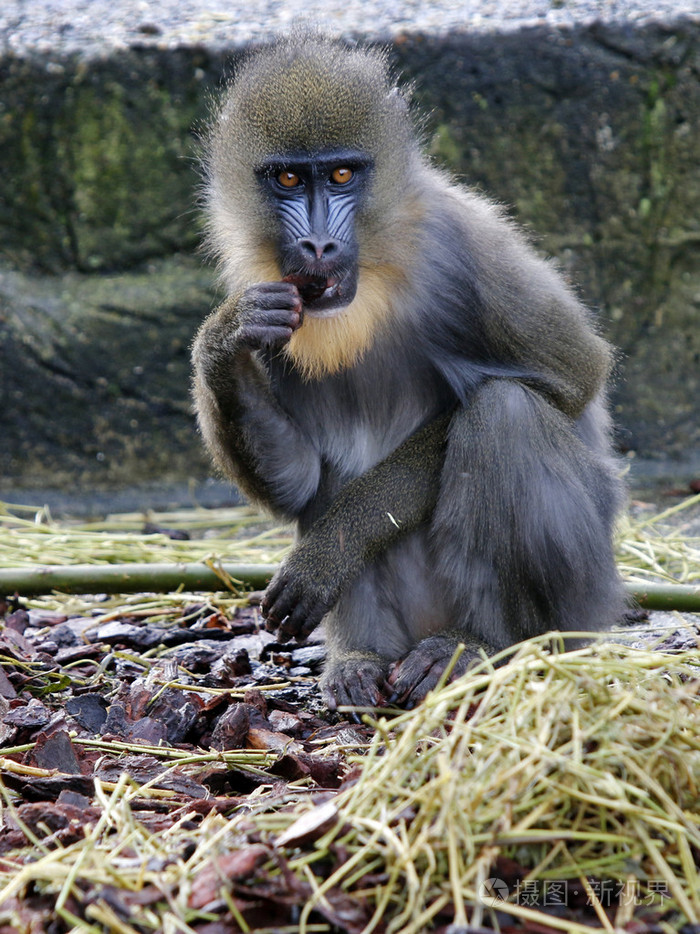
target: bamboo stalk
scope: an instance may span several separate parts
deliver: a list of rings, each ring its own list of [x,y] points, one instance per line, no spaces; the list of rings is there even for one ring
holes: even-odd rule
[[[37,567],[0,568],[0,594],[42,595],[55,591],[74,594],[108,593],[169,592],[180,589],[200,591],[224,591],[232,588],[235,583],[256,588],[266,587],[275,570],[275,565],[231,564],[218,564],[213,567],[198,563],[181,564],[130,563],[107,565],[61,565]]]
[[[628,596],[641,607],[652,610],[673,610],[693,612],[700,612],[700,586],[685,584],[664,584],[641,582],[626,582],[625,586]]]
[[[104,565],[65,565],[7,568],[0,568],[0,594],[40,595],[56,591],[73,594],[104,593],[170,592],[180,589],[200,591],[219,591],[230,589],[229,580],[253,588],[265,588],[277,566],[266,564],[244,564],[222,563],[214,566],[198,563],[176,564],[154,563],[128,563]],[[626,582],[625,587],[630,600],[645,608],[659,610],[681,610],[700,613],[700,586],[695,585],[637,582]]]

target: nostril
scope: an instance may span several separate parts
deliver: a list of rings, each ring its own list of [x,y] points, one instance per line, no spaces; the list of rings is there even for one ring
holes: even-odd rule
[[[338,251],[338,244],[333,240],[318,240],[310,238],[306,238],[298,241],[299,248],[309,257],[317,260],[328,259],[332,258]]]

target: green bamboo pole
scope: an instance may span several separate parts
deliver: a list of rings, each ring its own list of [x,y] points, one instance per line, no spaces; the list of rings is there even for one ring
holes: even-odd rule
[[[106,565],[83,565],[0,568],[0,594],[8,595],[16,593],[27,596],[45,594],[55,590],[64,593],[103,593],[170,592],[179,588],[198,591],[227,590],[225,581],[209,566],[199,563],[181,564],[129,563]],[[625,587],[630,600],[647,609],[700,612],[700,585],[644,583],[626,583]],[[218,566],[225,576],[253,588],[264,588],[276,570],[276,565],[240,564],[223,563]]]
[[[625,586],[628,596],[641,607],[652,610],[674,610],[700,613],[700,585],[645,583],[628,583]]]
[[[181,564],[129,563],[128,564],[51,566],[35,567],[0,568],[0,594],[40,595],[56,591],[73,594],[106,593],[169,592],[179,589],[198,591],[224,591],[228,589],[225,580],[226,575],[236,581],[255,588],[265,588],[275,570],[275,565],[229,564],[216,565],[223,571],[224,580],[209,566],[199,563]]]

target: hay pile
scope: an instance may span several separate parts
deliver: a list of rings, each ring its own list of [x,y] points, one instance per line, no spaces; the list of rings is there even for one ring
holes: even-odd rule
[[[661,512],[636,518],[623,517],[619,523],[617,547],[617,565],[623,577],[630,582],[661,582],[697,584],[700,580],[700,494],[687,498]]]
[[[494,670],[490,664],[434,694],[422,706],[390,724],[382,721],[357,783],[336,800],[347,848],[352,854],[315,893],[315,900],[335,884],[362,886],[360,867],[383,867],[388,879],[371,897],[377,908],[373,921],[390,916],[387,932],[419,933],[440,913],[454,913],[455,923],[477,927],[492,908],[525,920],[537,920],[523,895],[531,881],[578,881],[606,929],[623,926],[640,906],[662,893],[692,924],[700,921],[700,712],[697,655],[673,656],[607,645],[559,655],[546,653],[543,639],[525,644],[510,663]],[[508,898],[484,896],[487,879],[499,876],[498,857],[515,861],[502,864],[501,875],[510,873]],[[566,931],[579,930],[576,924],[549,914],[539,921]],[[614,905],[599,884],[619,882]],[[546,904],[546,885],[529,887]]]

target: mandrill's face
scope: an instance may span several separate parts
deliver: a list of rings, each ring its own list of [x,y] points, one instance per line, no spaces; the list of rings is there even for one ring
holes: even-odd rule
[[[290,153],[268,158],[255,170],[265,196],[278,221],[278,259],[284,280],[295,285],[301,297],[305,314],[321,317],[332,316],[347,307],[355,297],[358,280],[358,239],[355,228],[357,210],[368,190],[373,160],[363,152],[348,150],[331,150],[314,156]]]

